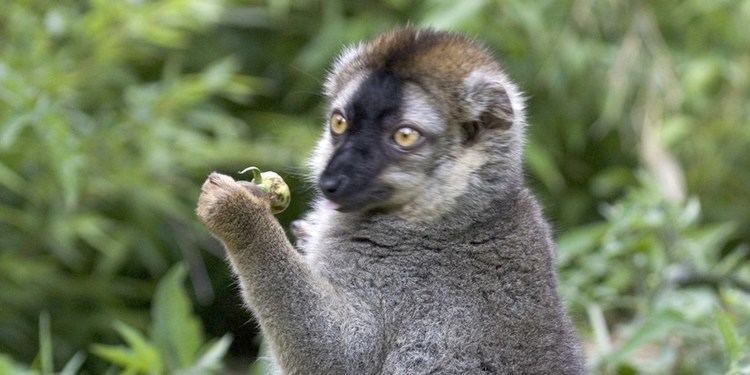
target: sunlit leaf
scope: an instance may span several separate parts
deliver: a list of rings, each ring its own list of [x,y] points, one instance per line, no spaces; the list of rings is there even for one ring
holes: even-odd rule
[[[181,375],[194,374],[196,375],[208,373],[217,373],[222,367],[222,361],[227,352],[232,341],[231,335],[226,335],[209,346],[200,357],[195,365],[187,369],[179,371]]]
[[[152,308],[152,317],[153,321],[151,329],[152,338],[158,347],[168,367],[173,370],[189,366],[197,357],[199,349],[203,342],[203,335],[199,320],[194,316],[189,298],[185,292],[183,285],[186,272],[184,266],[178,265],[171,269],[161,280],[155,293]]]
[[[78,352],[67,362],[61,371],[59,375],[77,375],[82,367],[85,361],[86,357],[83,352]]]

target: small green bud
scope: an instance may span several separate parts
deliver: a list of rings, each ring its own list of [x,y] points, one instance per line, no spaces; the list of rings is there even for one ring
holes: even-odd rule
[[[239,172],[241,174],[251,171],[254,177],[252,181],[263,191],[269,194],[269,198],[271,203],[271,209],[274,214],[282,213],[287,208],[290,203],[291,197],[290,191],[288,186],[278,174],[272,171],[261,172],[259,168],[255,167],[249,167]]]

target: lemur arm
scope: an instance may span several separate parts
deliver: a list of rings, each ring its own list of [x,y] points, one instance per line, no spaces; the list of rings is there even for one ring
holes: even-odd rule
[[[294,373],[299,369],[317,369],[319,373],[346,373],[345,339],[344,324],[347,320],[346,314],[350,311],[328,283],[316,276],[288,240],[281,226],[271,213],[267,203],[252,186],[239,184],[230,177],[213,173],[204,183],[198,205],[197,214],[214,235],[223,242],[233,269],[239,279],[245,299],[270,342],[270,346],[285,372]]]

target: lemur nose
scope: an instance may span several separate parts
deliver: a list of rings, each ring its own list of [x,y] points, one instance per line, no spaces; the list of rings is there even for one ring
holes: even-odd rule
[[[328,197],[335,196],[337,193],[342,191],[348,180],[347,176],[341,175],[335,176],[324,176],[320,181],[319,185],[323,193]]]

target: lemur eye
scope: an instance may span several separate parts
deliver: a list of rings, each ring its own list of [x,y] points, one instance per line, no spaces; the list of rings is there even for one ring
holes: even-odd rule
[[[420,132],[413,128],[409,127],[402,127],[397,130],[393,135],[393,139],[395,143],[401,147],[406,148],[413,146],[420,140],[421,136]]]
[[[342,115],[338,113],[334,113],[330,119],[330,126],[331,132],[335,135],[340,135],[344,133],[348,128],[348,124],[346,120]]]

